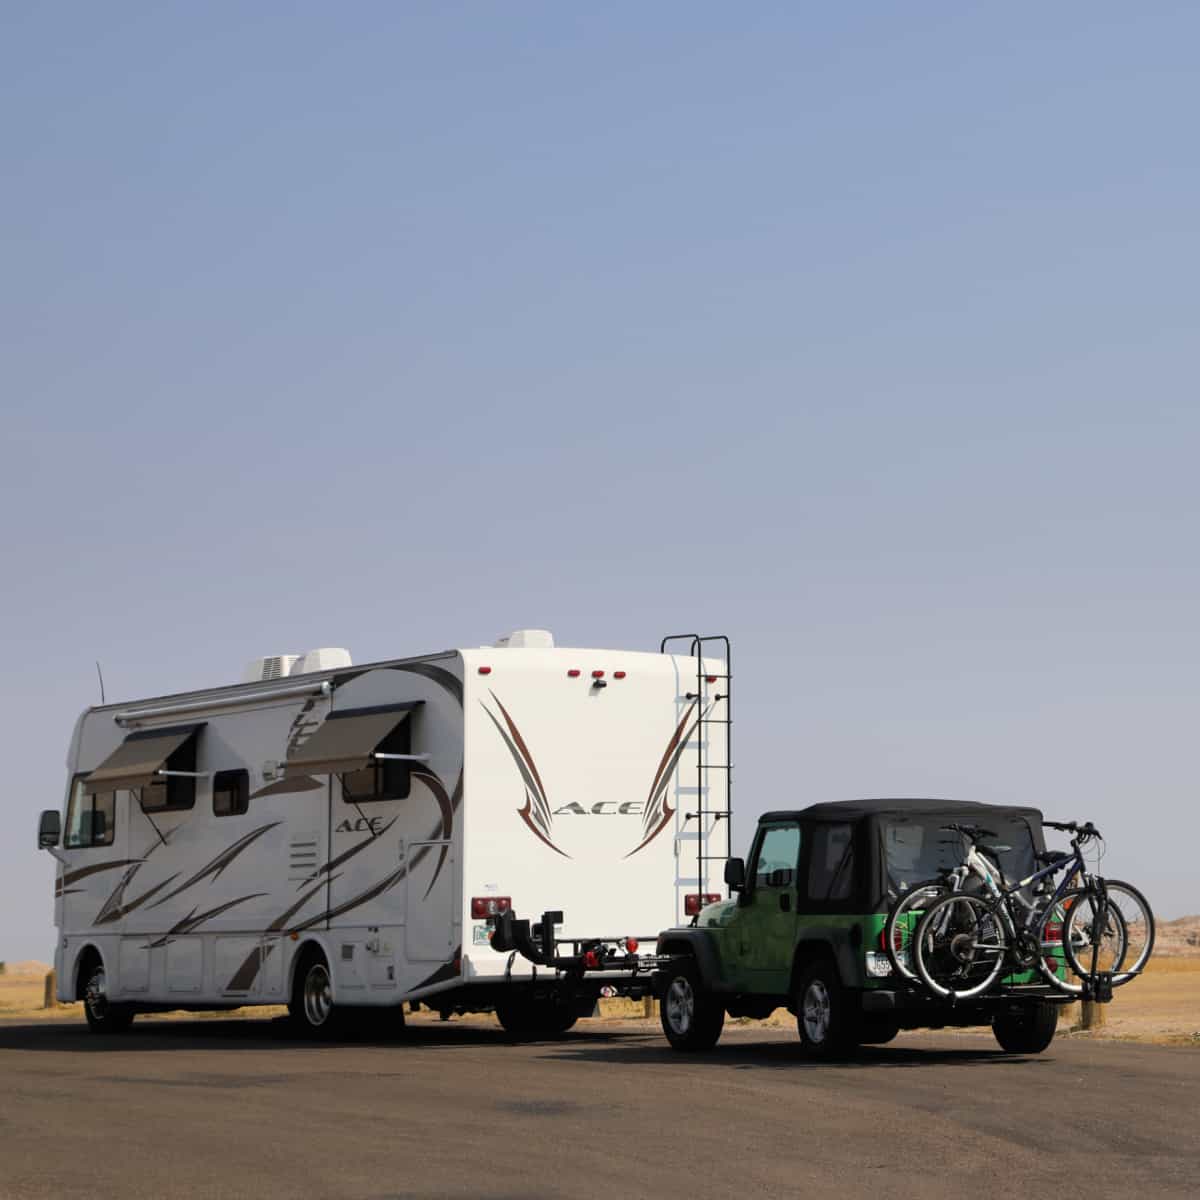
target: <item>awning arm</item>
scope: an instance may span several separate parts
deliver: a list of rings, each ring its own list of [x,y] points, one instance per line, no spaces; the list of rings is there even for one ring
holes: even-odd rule
[[[379,752],[373,752],[372,757],[378,760],[427,762],[431,759],[431,755],[427,753],[413,754],[398,754]]]

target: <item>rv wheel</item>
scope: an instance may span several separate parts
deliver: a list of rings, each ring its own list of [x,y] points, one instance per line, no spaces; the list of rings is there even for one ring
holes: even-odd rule
[[[97,961],[86,971],[83,991],[84,1011],[89,1028],[94,1032],[106,1034],[125,1031],[131,1025],[134,1015],[128,1006],[110,1002],[108,997],[106,973],[103,964]]]
[[[310,1037],[330,1037],[335,1032],[336,1016],[332,995],[332,983],[328,966],[322,953],[317,949],[305,954],[296,971],[289,1008],[289,1017],[294,1029]]]

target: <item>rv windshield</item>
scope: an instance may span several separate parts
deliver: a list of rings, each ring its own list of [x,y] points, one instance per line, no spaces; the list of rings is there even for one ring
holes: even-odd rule
[[[1012,883],[1036,870],[1035,847],[1029,823],[1023,817],[1001,813],[986,813],[969,820],[959,815],[924,814],[910,818],[884,817],[882,824],[889,888],[899,894],[914,884],[937,876],[940,871],[962,865],[965,846],[962,836],[941,827],[956,821],[963,824],[976,823],[998,835],[982,838],[980,848],[992,851],[992,857],[998,860],[1005,879]]]

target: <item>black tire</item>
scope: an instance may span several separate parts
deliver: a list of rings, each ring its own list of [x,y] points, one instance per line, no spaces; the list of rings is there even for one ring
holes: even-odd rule
[[[1007,940],[998,906],[991,900],[965,892],[946,894],[930,906],[918,924],[911,947],[915,969],[921,981],[930,992],[944,999],[965,1000],[983,995],[1002,977],[1007,965]]]
[[[801,975],[795,994],[795,1012],[802,1050],[807,1057],[825,1059],[851,1054],[857,1046],[862,1032],[861,1014],[856,1004],[857,996],[844,988],[834,962],[828,958],[811,963]]]
[[[1045,1001],[1026,1002],[1018,1009],[998,1013],[993,1019],[993,1033],[1000,1046],[1008,1053],[1031,1054],[1040,1053],[1049,1047],[1055,1036],[1058,1018],[1058,1005]]]
[[[578,1018],[574,1010],[556,997],[539,998],[519,995],[497,1001],[495,1008],[497,1017],[505,1031],[514,1037],[527,1038],[541,1038],[561,1036],[572,1028]]]
[[[296,1033],[312,1039],[328,1039],[336,1034],[341,1014],[333,1004],[331,974],[324,955],[319,949],[313,948],[304,952],[295,972],[291,996],[288,1007],[290,1024]]]
[[[900,925],[901,918],[909,915],[914,911],[923,912],[933,900],[950,893],[950,889],[943,878],[923,880],[911,886],[889,910],[882,936],[883,946],[893,970],[898,977],[914,982],[919,981],[912,964],[911,942],[916,922],[910,919]],[[901,960],[896,944],[900,940],[900,949],[908,948],[907,963]],[[898,925],[901,933],[900,939],[895,938]],[[918,903],[924,906],[917,909]]]
[[[81,972],[81,992],[86,1020],[90,1030],[98,1034],[114,1034],[128,1030],[134,1018],[133,1010],[127,1005],[110,1002],[107,997],[107,983],[104,965],[99,958],[92,958]]]
[[[690,1052],[710,1050],[717,1043],[722,1032],[725,1015],[724,1005],[705,988],[694,960],[682,957],[664,972],[665,982],[660,1007],[660,1021],[664,1033],[673,1049]]]
[[[863,1019],[857,1040],[861,1045],[882,1045],[891,1041],[899,1034],[900,1026],[893,1020],[877,1018],[873,1019]]]
[[[1105,880],[1104,884],[1115,921],[1120,924],[1122,944],[1121,961],[1116,966],[1112,981],[1113,988],[1119,987],[1137,977],[1144,968],[1152,953],[1155,936],[1155,921],[1148,902],[1139,890],[1121,880]],[[1069,907],[1069,915],[1063,929],[1064,953],[1071,971],[1085,978],[1091,970],[1090,952],[1081,956],[1076,953],[1079,944],[1071,937],[1075,925],[1090,909],[1086,889],[1078,889],[1063,898],[1064,905]],[[1075,901],[1067,906],[1069,898]]]

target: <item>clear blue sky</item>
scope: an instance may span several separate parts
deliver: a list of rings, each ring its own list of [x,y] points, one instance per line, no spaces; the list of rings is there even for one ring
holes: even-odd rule
[[[52,867],[33,847],[36,811],[60,803],[71,722],[97,695],[93,659],[103,660],[111,699],[224,683],[253,655],[343,643],[361,660],[487,641],[515,626],[546,625],[566,644],[647,648],[680,627],[729,632],[737,650],[738,841],[762,809],[865,794],[928,794],[1041,804],[1050,816],[1092,818],[1110,835],[1106,870],[1142,883],[1164,916],[1199,911],[1196,755],[1200,411],[1195,398],[1200,161],[1195,153],[1200,19],[1193,5],[906,6],[12,4],[0,14],[0,533],[3,643],[0,957],[51,956]]]

